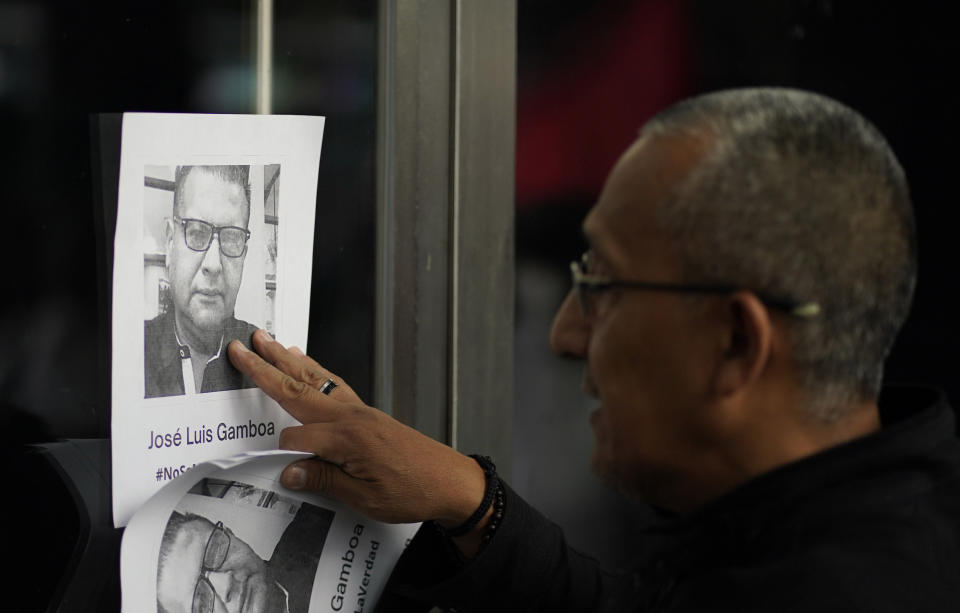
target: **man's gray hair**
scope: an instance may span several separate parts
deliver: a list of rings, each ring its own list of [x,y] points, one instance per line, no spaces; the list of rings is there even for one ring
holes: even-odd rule
[[[173,212],[175,216],[180,214],[180,206],[184,185],[191,171],[196,170],[213,176],[227,183],[235,184],[241,188],[245,197],[247,219],[250,214],[250,205],[251,189],[249,181],[249,165],[205,165],[197,166],[183,165],[175,168]]]
[[[707,154],[658,211],[659,225],[679,247],[686,276],[692,281],[732,284],[761,293],[820,305],[821,313],[812,319],[790,318],[789,325],[794,362],[815,416],[828,421],[843,417],[843,408],[854,402],[875,398],[879,391],[885,359],[909,310],[916,279],[916,237],[909,191],[903,170],[881,133],[857,112],[825,96],[790,89],[767,88],[721,91],[686,100],[661,113],[644,127],[644,133],[686,135],[703,140]]]

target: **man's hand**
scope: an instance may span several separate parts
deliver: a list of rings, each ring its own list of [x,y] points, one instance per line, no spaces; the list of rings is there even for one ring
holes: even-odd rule
[[[289,489],[315,491],[337,498],[371,518],[392,523],[436,520],[446,527],[453,527],[465,521],[482,502],[485,486],[484,472],[475,461],[399,422],[378,410],[364,404],[346,383],[295,348],[286,349],[262,329],[253,335],[254,354],[237,341],[228,345],[228,354],[232,363],[303,425],[284,429],[280,436],[280,448],[315,453],[317,458],[295,462],[285,469],[280,480]],[[328,396],[320,392],[319,388],[330,377],[337,385]]]

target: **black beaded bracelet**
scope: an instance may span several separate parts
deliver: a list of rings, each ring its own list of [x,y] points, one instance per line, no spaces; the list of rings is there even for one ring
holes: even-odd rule
[[[483,469],[486,481],[486,486],[484,496],[479,506],[469,518],[462,524],[454,528],[444,531],[448,537],[458,537],[466,534],[475,528],[495,501],[498,490],[500,494],[501,519],[502,517],[502,502],[503,492],[496,471],[496,466],[488,456],[470,455]],[[495,520],[491,519],[491,523]]]
[[[502,483],[498,476],[496,478],[497,484],[493,502],[494,508],[494,512],[481,537],[481,542],[480,549],[482,550],[490,540],[502,521],[504,513],[505,500],[505,496]]]

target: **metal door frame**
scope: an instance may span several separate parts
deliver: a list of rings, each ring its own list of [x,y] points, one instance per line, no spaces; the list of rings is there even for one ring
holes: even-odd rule
[[[431,436],[466,451],[482,452],[496,458],[503,473],[509,475],[513,408],[514,235],[514,165],[516,74],[516,0],[379,0],[377,212],[378,225],[375,393],[375,405]]]

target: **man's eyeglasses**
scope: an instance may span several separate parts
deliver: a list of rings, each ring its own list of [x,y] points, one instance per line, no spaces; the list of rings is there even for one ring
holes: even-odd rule
[[[220,252],[225,256],[233,258],[242,256],[245,252],[247,241],[250,237],[250,232],[245,228],[234,226],[216,226],[200,219],[174,217],[173,218],[184,230],[184,240],[187,247],[194,251],[203,252],[208,250],[215,234],[219,237]]]
[[[194,590],[191,613],[214,613],[217,595],[214,587],[207,578],[207,572],[218,571],[226,560],[231,541],[230,535],[224,527],[222,522],[218,521],[205,546],[202,560],[201,571]]]
[[[580,260],[571,262],[570,266],[573,286],[577,291],[583,314],[588,317],[592,315],[591,295],[613,289],[628,289],[695,294],[723,294],[730,293],[744,289],[733,285],[711,284],[681,284],[660,282],[626,281],[589,273],[590,267],[589,252],[583,254]],[[820,312],[820,305],[815,302],[799,302],[753,292],[760,300],[769,306],[783,311],[795,317],[806,318],[816,317]]]

